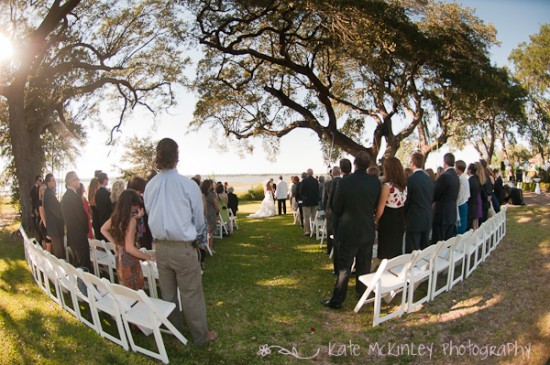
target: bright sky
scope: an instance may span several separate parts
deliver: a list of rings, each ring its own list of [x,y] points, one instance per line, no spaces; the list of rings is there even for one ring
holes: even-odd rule
[[[193,175],[197,173],[204,175],[279,173],[297,173],[312,167],[316,174],[326,173],[327,167],[323,160],[317,138],[311,130],[297,130],[282,139],[279,151],[274,162],[272,156],[266,156],[259,142],[253,154],[240,158],[235,152],[221,152],[210,144],[210,130],[204,129],[197,133],[186,134],[188,124],[191,120],[195,99],[193,95],[182,92],[177,95],[179,106],[168,115],[162,116],[154,127],[151,115],[144,114],[143,118],[136,118],[122,126],[122,137],[153,135],[156,140],[166,137],[174,138],[180,146],[180,162],[178,166],[179,172],[185,175]],[[550,21],[550,0],[464,0],[459,2],[464,7],[474,8],[478,17],[494,25],[498,32],[497,37],[502,46],[491,49],[493,61],[500,66],[509,65],[507,59],[510,53],[520,42],[529,42],[529,36],[539,32],[541,24]],[[93,176],[94,170],[100,169],[109,173],[112,178],[118,175],[118,160],[124,152],[122,146],[105,146],[109,133],[102,131],[88,131],[88,144],[83,148],[81,156],[74,167],[69,166],[68,170],[74,168],[82,179]],[[457,158],[468,162],[479,158],[474,150],[470,148],[456,153]],[[428,160],[428,167],[434,167],[441,164],[441,153],[433,153]],[[108,126],[111,121],[105,120]]]

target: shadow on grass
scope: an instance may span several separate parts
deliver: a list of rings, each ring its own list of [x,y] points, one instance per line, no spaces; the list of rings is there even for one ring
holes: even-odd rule
[[[290,225],[292,216],[247,220],[245,211],[239,215],[239,229],[231,236],[215,242],[216,255],[207,258],[207,268],[203,276],[209,326],[220,334],[219,340],[205,348],[197,348],[193,345],[184,346],[170,336],[163,336],[171,363],[208,364],[295,364],[309,363],[273,350],[269,356],[260,356],[263,345],[280,346],[306,357],[320,351],[315,364],[352,364],[439,363],[464,364],[491,363],[544,363],[549,352],[549,294],[545,283],[549,273],[550,242],[547,237],[549,208],[523,208],[508,211],[508,234],[490,257],[470,277],[415,312],[387,322],[376,328],[372,327],[372,304],[366,304],[358,315],[352,311],[357,300],[351,289],[341,311],[331,311],[321,306],[319,300],[330,296],[335,279],[330,273],[330,261],[314,238],[303,237],[300,227]],[[67,357],[53,357],[65,362],[104,363],[157,363],[144,356],[131,354],[103,339],[68,316],[55,314],[60,309],[35,288],[32,294],[56,309],[44,312],[21,300],[21,306],[29,306],[30,315],[21,322],[10,315],[14,310],[1,309],[2,321],[7,323],[7,330],[11,337],[16,337],[26,328],[22,341],[10,340],[10,344],[24,344],[17,351],[23,352],[30,343],[23,362],[34,362],[43,351],[67,352]],[[443,345],[452,342],[459,345],[470,341],[479,346],[504,344],[517,341],[519,346],[532,343],[531,358],[515,357],[490,357],[483,360],[479,355],[449,356],[443,353]],[[373,344],[434,344],[433,357],[401,353],[396,356],[371,352],[369,346]],[[11,294],[17,294],[17,286],[33,280],[29,272],[19,284],[12,283],[24,266],[24,262],[15,260],[5,267],[9,273],[0,272],[0,277]],[[344,344],[360,345],[359,357],[349,352],[337,356],[330,352]],[[138,343],[149,343],[153,339],[138,335]],[[43,335],[47,330],[53,340],[49,341]],[[418,289],[420,294],[428,289],[422,286]],[[390,305],[383,308],[391,311],[394,306]],[[0,253],[6,246],[0,245]]]

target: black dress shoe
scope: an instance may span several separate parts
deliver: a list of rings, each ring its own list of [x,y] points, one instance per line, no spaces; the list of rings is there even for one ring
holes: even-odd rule
[[[339,309],[341,308],[341,304],[333,303],[328,299],[324,299],[326,300],[322,300],[321,303],[322,305],[328,308],[335,309]]]

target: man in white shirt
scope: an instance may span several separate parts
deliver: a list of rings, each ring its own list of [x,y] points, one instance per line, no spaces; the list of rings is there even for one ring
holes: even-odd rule
[[[148,182],[144,194],[144,204],[149,217],[148,223],[152,234],[156,242],[156,255],[159,274],[159,282],[163,299],[175,303],[176,308],[168,318],[179,331],[183,330],[180,312],[177,308],[178,303],[177,292],[179,287],[184,316],[190,332],[196,345],[201,346],[217,339],[217,332],[207,330],[206,308],[202,284],[201,268],[196,248],[192,246],[198,234],[205,226],[204,209],[201,192],[197,184],[193,181],[179,174],[176,168],[179,158],[178,144],[170,138],[164,138],[157,144],[155,163],[160,172]]]
[[[455,164],[455,170],[459,178],[460,185],[459,190],[457,201],[458,217],[458,221],[455,230],[456,235],[465,233],[467,229],[468,215],[468,207],[467,203],[470,196],[470,189],[469,184],[468,177],[465,172],[466,170],[466,164],[463,160],[458,160]]]
[[[282,211],[286,216],[286,201],[288,197],[288,186],[286,182],[284,181],[282,176],[279,176],[279,183],[278,183],[276,191],[275,190],[276,197],[278,204],[278,213],[280,216]]]

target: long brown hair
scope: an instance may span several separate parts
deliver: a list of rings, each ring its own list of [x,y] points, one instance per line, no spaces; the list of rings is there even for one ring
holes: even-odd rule
[[[88,201],[90,205],[95,206],[95,194],[99,188],[100,186],[98,179],[94,177],[90,182],[88,189]]]
[[[404,169],[399,159],[395,157],[388,157],[384,159],[383,167],[384,169],[384,183],[388,182],[392,184],[402,191],[406,189],[407,183],[407,178],[405,174]]]
[[[128,189],[123,191],[118,200],[111,217],[111,232],[116,244],[124,245],[126,233],[128,229],[130,220],[132,217],[132,210],[133,206],[139,206],[141,201],[139,194],[134,190]]]

